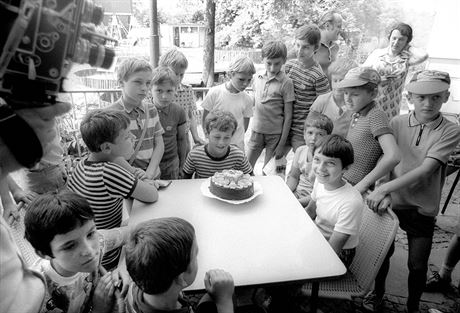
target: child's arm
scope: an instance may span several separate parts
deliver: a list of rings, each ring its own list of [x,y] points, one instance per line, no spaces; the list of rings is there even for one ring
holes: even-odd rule
[[[293,162],[287,178],[286,183],[287,184],[291,191],[295,191],[296,188],[299,182],[299,178],[301,173],[299,168],[296,163]]]
[[[8,186],[11,193],[16,203],[23,202],[24,202],[25,205],[29,205],[32,200],[37,196],[37,193],[33,192],[34,191],[23,190],[14,180],[9,174],[8,176]]]
[[[349,234],[342,233],[334,230],[330,238],[329,239],[329,243],[338,256],[339,255],[343,247],[350,236]]]
[[[306,208],[309,204],[311,201],[311,196],[307,196],[299,198],[298,199],[298,200],[303,207]]]
[[[115,303],[115,299],[114,295],[115,291],[115,285],[114,285],[111,272],[107,272],[100,278],[94,290],[92,298],[92,310],[89,310],[93,313],[105,313],[112,312]]]
[[[281,136],[278,144],[276,148],[275,149],[275,159],[279,159],[284,156],[284,148],[286,140],[288,136],[291,125],[292,117],[292,113],[293,101],[289,101],[291,102],[285,102],[284,105],[284,115],[283,126]]]
[[[122,226],[124,227],[119,227],[111,229],[101,229],[97,231],[102,235],[102,236],[104,240],[106,250],[109,251],[122,246],[126,243],[129,237],[130,231],[130,227],[128,226]]]
[[[132,174],[137,178],[139,179],[143,179],[146,175],[145,171],[144,171],[129,164],[129,163],[125,158],[121,157],[118,157],[113,160],[113,163],[115,163],[119,165],[128,171]]]
[[[197,128],[197,122],[195,116],[193,115],[190,120],[190,130],[194,143],[200,145],[204,145],[205,143],[205,141],[199,136]]]
[[[181,124],[183,125],[178,126],[177,139],[178,148],[179,160],[179,170],[182,171],[187,155],[187,144],[186,123]]]
[[[416,65],[421,63],[425,61],[428,57],[428,53],[422,49],[411,46],[410,45],[407,51],[410,53],[410,57],[408,62],[409,66]]]
[[[233,313],[233,300],[232,298],[234,290],[234,282],[231,274],[223,270],[218,269],[214,269],[207,272],[204,279],[205,285],[206,290],[209,295],[214,301],[216,305],[218,313]],[[203,298],[201,302],[205,301]]]
[[[244,129],[246,133],[247,130],[249,125],[250,119],[250,117],[244,117]]]
[[[206,117],[209,113],[209,111],[205,109],[203,109],[202,120],[202,125],[203,131],[206,137],[207,132],[205,128],[205,121]]]
[[[312,220],[315,220],[316,216],[316,202],[311,199],[308,204],[305,210],[309,216],[310,216]]]
[[[192,178],[195,171],[195,168],[192,156],[192,152],[191,150],[187,156],[186,160],[182,169],[182,178],[185,179],[190,179]]]
[[[11,196],[8,186],[8,183],[9,175],[5,176],[0,177],[0,194],[1,202],[3,209],[3,217],[10,225],[16,220],[19,218],[19,215],[16,203],[14,203],[14,201]]]
[[[377,138],[383,151],[383,155],[373,170],[364,177],[355,187],[361,194],[365,193],[370,186],[375,183],[378,179],[382,177],[388,173],[400,162],[401,158],[400,151],[395,139],[395,137],[391,134],[383,134]]]
[[[137,180],[137,183],[133,192],[131,196],[135,199],[145,202],[154,202],[158,200],[158,192],[157,190],[152,184],[145,182],[141,180]]]
[[[158,175],[157,171],[159,167],[159,164],[163,156],[164,150],[164,144],[162,135],[156,135],[155,138],[155,144],[154,142],[155,147],[153,150],[152,156],[148,166],[146,170],[146,175],[148,179],[153,179]]]

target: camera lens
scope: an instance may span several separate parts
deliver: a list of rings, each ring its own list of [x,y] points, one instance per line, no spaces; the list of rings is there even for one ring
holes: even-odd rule
[[[88,62],[91,66],[104,68],[106,69],[110,68],[114,60],[115,56],[115,51],[111,48],[106,47],[103,45],[89,42],[88,40],[80,38],[77,43],[73,61],[83,64]]]
[[[83,4],[82,16],[85,20],[85,22],[89,22],[98,25],[102,22],[104,16],[104,12],[102,7],[94,4],[91,0],[85,0]]]

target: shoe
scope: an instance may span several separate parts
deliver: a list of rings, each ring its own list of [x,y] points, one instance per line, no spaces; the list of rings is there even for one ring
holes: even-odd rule
[[[382,310],[383,306],[383,296],[379,298],[375,292],[376,291],[371,291],[365,296],[363,300],[362,307],[366,310],[370,312],[379,312]]]
[[[450,290],[451,286],[450,281],[447,280],[442,278],[441,277],[437,271],[434,271],[430,277],[428,279],[426,284],[425,291],[430,292],[445,292]]]
[[[271,304],[272,298],[267,292],[265,288],[256,288],[253,293],[252,297],[252,301],[254,305],[255,305],[259,308],[264,312],[268,312],[270,304]]]

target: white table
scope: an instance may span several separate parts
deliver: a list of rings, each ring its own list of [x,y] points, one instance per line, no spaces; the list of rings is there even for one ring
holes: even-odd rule
[[[208,269],[221,268],[231,273],[236,286],[248,286],[291,282],[312,281],[316,282],[345,274],[347,270],[282,179],[277,176],[256,176],[255,180],[261,184],[264,193],[247,203],[236,205],[223,202],[219,200],[206,197],[200,192],[200,186],[205,180],[201,179],[191,180],[175,180],[168,188],[159,191],[159,201],[150,205],[135,200],[129,223],[132,225],[153,218],[174,216],[187,220],[195,227],[197,242],[199,247],[197,280],[185,290],[204,290],[203,278]],[[314,284],[315,293],[317,297],[318,284]]]

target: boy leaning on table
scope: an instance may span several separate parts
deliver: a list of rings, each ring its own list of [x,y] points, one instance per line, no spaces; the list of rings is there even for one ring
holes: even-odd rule
[[[229,273],[219,269],[208,270],[204,278],[204,283],[207,292],[200,301],[193,312],[190,303],[184,296],[182,290],[192,284],[196,277],[198,269],[197,259],[198,249],[194,227],[188,222],[180,218],[170,217],[149,220],[138,225],[132,232],[126,247],[126,265],[133,282],[130,286],[125,300],[127,312],[131,313],[164,312],[173,312],[182,313],[191,312],[202,313],[206,312],[233,313],[233,303],[232,299],[234,288],[233,278]]]
[[[407,234],[409,245],[409,257],[408,264],[409,268],[407,309],[409,313],[419,312],[419,302],[425,287],[428,261],[431,250],[435,219],[439,211],[439,205],[447,161],[460,139],[460,128],[445,118],[440,112],[443,103],[447,102],[449,96],[450,78],[448,73],[434,70],[423,70],[415,73],[406,87],[408,94],[408,101],[414,105],[414,111],[405,115],[396,116],[389,122],[402,154],[402,160],[390,173],[390,180],[376,188],[367,198],[367,202],[370,208],[376,211],[386,210],[391,202],[393,209],[399,220],[400,226]],[[380,270],[375,283],[375,290],[365,298],[363,305],[370,310],[376,310],[380,308],[385,290],[385,281],[389,268],[389,259],[394,251],[394,244],[388,254]]]

